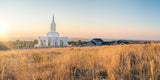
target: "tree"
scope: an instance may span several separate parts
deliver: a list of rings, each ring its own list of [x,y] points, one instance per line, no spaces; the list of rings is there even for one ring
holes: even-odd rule
[[[82,43],[82,41],[80,40],[78,40],[78,44],[81,45]]]
[[[26,41],[24,41],[24,47],[26,47]]]
[[[15,47],[17,44],[18,43],[14,42],[13,43],[14,49]]]
[[[16,40],[16,42],[20,42],[20,40]]]
[[[38,44],[38,40],[36,39],[33,41],[33,45]]]

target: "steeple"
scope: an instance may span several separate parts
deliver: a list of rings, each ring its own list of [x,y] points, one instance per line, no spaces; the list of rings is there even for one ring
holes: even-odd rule
[[[54,19],[54,13],[53,15],[53,21]]]
[[[51,25],[51,32],[56,32],[56,25],[54,20],[54,16],[53,14],[53,19]]]

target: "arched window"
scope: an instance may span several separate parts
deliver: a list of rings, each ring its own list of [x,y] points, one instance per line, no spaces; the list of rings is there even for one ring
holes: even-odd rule
[[[50,44],[52,43],[48,42],[48,46],[52,45]]]
[[[63,40],[60,40],[60,46],[63,46],[64,42],[63,44]]]
[[[41,42],[41,46],[43,46],[43,42]]]
[[[57,46],[57,42],[55,42],[55,46]]]

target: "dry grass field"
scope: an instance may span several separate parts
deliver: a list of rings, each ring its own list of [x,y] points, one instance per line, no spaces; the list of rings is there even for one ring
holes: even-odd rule
[[[160,44],[156,44],[152,43],[153,44],[148,44],[126,45],[107,46],[95,47],[76,47],[54,48],[36,49],[22,50],[0,51],[0,80],[103,80],[156,80],[160,80]]]

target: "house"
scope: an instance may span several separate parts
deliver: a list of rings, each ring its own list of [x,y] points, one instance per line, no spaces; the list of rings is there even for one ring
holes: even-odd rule
[[[101,46],[104,41],[100,38],[95,38],[93,39],[86,44],[86,46]]]
[[[113,45],[113,42],[103,42],[102,45]]]
[[[117,43],[118,44],[124,45],[125,44],[129,44],[129,41],[125,40],[118,40]]]

